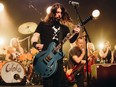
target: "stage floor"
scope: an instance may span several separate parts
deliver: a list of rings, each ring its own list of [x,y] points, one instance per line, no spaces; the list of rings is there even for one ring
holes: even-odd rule
[[[1,87],[44,87],[41,85],[34,85],[26,86],[28,85],[22,86],[8,86],[2,85],[4,86],[0,86]]]

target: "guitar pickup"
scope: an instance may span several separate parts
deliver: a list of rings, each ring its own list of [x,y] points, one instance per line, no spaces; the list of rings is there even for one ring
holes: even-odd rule
[[[52,58],[50,57],[52,56],[47,56],[45,59],[49,62]]]
[[[50,57],[52,56],[47,56],[43,61],[47,64],[52,58]]]

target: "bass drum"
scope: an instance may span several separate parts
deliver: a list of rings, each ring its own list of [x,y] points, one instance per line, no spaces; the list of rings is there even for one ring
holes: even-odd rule
[[[9,83],[20,83],[23,79],[25,76],[25,71],[21,64],[17,63],[19,62],[12,61],[8,61],[10,62],[6,62],[3,66],[1,70],[1,76],[4,82]]]

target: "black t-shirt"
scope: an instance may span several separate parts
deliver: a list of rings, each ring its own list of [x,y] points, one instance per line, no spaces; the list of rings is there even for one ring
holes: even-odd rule
[[[108,50],[107,56],[102,60],[105,60],[106,63],[111,63],[111,50]],[[105,54],[105,51],[104,52]]]
[[[51,25],[48,23],[44,22],[40,22],[36,30],[34,31],[40,33],[40,40],[41,44],[44,44],[44,46],[43,50],[46,50],[51,42],[53,41],[54,34],[55,30],[54,31],[53,26],[57,26],[59,28],[56,28],[56,30],[60,28],[58,35],[58,42],[60,42],[66,37],[67,33],[69,33],[70,32],[68,27],[59,23],[57,24]]]
[[[75,55],[77,55],[79,57],[82,53],[82,52],[79,47],[76,46],[72,48],[71,50],[70,48],[69,55],[68,67],[70,68],[74,68],[75,65],[78,65],[73,59],[72,57]]]

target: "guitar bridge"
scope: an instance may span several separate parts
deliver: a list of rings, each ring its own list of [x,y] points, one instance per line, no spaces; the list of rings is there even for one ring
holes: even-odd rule
[[[43,61],[45,61],[43,62],[47,64],[52,58],[50,57],[52,56],[47,56]]]

